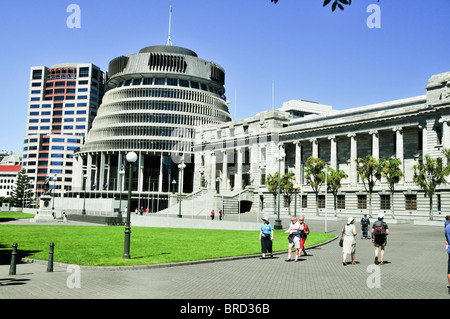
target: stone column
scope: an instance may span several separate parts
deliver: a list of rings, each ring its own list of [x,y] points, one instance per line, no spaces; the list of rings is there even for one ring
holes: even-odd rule
[[[209,190],[213,190],[216,191],[216,155],[214,151],[213,150],[210,154],[210,181],[208,181],[208,186]]]
[[[105,161],[105,155],[103,151],[100,156],[100,166],[99,179],[99,183],[98,188],[99,190],[103,190],[103,187],[105,183],[104,181]]]
[[[316,139],[310,139],[310,141],[312,144],[312,157],[317,158],[318,158],[318,140]]]
[[[242,190],[242,167],[243,163],[242,158],[243,153],[242,150],[243,149],[242,147],[238,147],[237,149],[236,147],[237,157],[237,169],[235,177],[235,190]]]
[[[302,146],[300,141],[298,140],[299,141],[294,141],[295,149],[295,172],[296,180],[298,185],[301,185],[302,179],[301,172],[301,168],[302,162],[301,164],[302,159],[301,154],[302,156]]]
[[[396,134],[396,158],[397,158],[403,162],[403,132],[401,127],[395,127],[397,128],[393,128],[393,130]]]
[[[450,148],[450,128],[449,124],[450,120],[450,117],[442,117],[439,121],[439,123],[442,123],[442,146],[447,149]]]
[[[330,141],[330,166],[333,170],[337,171],[337,152],[336,137],[334,136],[329,136],[328,138]]]
[[[223,153],[222,173],[222,181],[221,185],[222,191],[225,191],[229,189],[228,176],[228,164],[227,151],[224,150]]]
[[[141,152],[139,152],[138,159],[138,181],[137,188],[138,192],[142,192],[143,190],[143,185],[144,177],[143,179],[144,163],[144,157]]]
[[[379,135],[377,130],[372,130],[368,133],[372,135],[372,155],[378,162],[379,158]]]
[[[90,191],[91,185],[92,167],[92,156],[89,152],[87,155],[87,163],[86,167],[87,173],[86,171],[87,176],[86,180],[86,184],[85,186],[87,191]]]
[[[162,192],[163,174],[163,153],[161,153],[160,158],[160,169],[159,173],[158,188],[158,192]],[[184,171],[183,169],[183,173],[184,175]],[[180,183],[180,179],[178,182]],[[183,182],[183,179],[182,180]]]
[[[356,186],[357,184],[357,170],[356,172],[357,165],[356,161],[357,157],[357,140],[355,132],[347,135],[350,139],[350,170],[349,174],[350,180],[350,185],[352,186]]]

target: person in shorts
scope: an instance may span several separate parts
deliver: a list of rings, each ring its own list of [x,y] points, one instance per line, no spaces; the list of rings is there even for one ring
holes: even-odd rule
[[[300,225],[296,218],[297,217],[293,217],[292,216],[291,221],[289,228],[285,233],[289,233],[288,240],[289,240],[288,257],[285,261],[292,261],[292,248],[294,247],[296,251],[296,255],[295,259],[296,263],[298,260],[300,248]]]
[[[378,220],[373,224],[371,233],[372,235],[372,241],[375,247],[375,258],[374,262],[377,266],[379,264],[378,257],[380,251],[381,264],[384,264],[385,247],[387,244],[387,235],[389,235],[389,229],[387,223],[383,222],[384,216],[382,213],[378,215]]]

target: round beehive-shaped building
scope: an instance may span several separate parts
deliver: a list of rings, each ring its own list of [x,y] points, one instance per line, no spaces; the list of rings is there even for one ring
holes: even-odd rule
[[[127,152],[134,151],[139,156],[135,169],[137,173],[134,179],[133,190],[144,193],[153,192],[169,194],[174,188],[178,178],[178,163],[172,159],[175,154],[184,154],[186,165],[185,174],[194,170],[192,156],[195,128],[205,124],[220,124],[231,120],[225,96],[225,73],[222,67],[214,63],[199,58],[195,52],[181,47],[171,46],[151,46],[143,48],[138,54],[117,57],[110,62],[107,86],[108,90],[93,122],[84,144],[76,154],[79,172],[78,181],[74,181],[74,187],[106,191],[126,189],[121,173]],[[192,192],[192,180],[186,178],[182,190],[186,192]],[[166,206],[162,204],[159,208]]]

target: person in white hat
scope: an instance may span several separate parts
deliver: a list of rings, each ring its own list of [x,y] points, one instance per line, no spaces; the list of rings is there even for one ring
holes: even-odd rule
[[[269,222],[269,218],[267,217],[263,217],[262,219],[264,222],[262,226],[260,232],[259,239],[261,242],[262,259],[266,258],[266,253],[269,253],[271,258],[273,258],[272,244],[273,240],[273,235],[274,229],[273,225]]]
[[[354,219],[353,217],[349,217],[346,225],[343,227],[342,232],[344,234],[343,247],[343,265],[346,266],[347,264],[347,257],[349,253],[351,256],[351,264],[355,264],[356,241],[356,237],[357,233],[356,228],[354,224]]]
[[[389,235],[389,229],[387,223],[383,221],[385,215],[381,213],[378,216],[378,220],[373,224],[371,233],[372,235],[372,241],[375,247],[375,258],[374,262],[377,266],[379,264],[378,257],[381,248],[380,258],[381,256],[381,264],[384,264],[385,247],[387,244],[387,235]]]

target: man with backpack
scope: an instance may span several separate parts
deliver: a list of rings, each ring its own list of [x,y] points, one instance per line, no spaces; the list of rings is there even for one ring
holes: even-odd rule
[[[378,257],[379,251],[381,250],[380,256],[381,260],[381,264],[383,264],[384,259],[385,247],[387,243],[387,235],[389,235],[389,229],[387,224],[383,220],[384,214],[380,213],[378,216],[378,220],[373,224],[371,233],[372,235],[372,241],[375,246],[375,259],[374,263],[377,265],[379,264]]]

